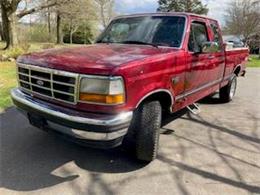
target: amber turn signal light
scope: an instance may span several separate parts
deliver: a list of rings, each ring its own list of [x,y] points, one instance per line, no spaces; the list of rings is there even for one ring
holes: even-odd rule
[[[125,99],[123,94],[113,95],[108,95],[92,94],[84,93],[80,93],[80,97],[79,98],[81,101],[97,103],[108,104],[120,104],[124,103]]]

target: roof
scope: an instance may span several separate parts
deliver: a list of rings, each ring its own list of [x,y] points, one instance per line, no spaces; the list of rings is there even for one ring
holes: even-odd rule
[[[134,17],[149,16],[187,16],[185,17],[193,16],[206,19],[217,21],[217,20],[210,18],[204,15],[200,15],[192,13],[184,12],[157,12],[153,13],[142,13],[126,15],[123,15],[115,17],[115,19],[120,18]]]

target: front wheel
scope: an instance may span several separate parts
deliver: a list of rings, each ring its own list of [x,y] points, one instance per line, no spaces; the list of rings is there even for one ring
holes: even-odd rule
[[[131,138],[135,137],[135,150],[136,158],[139,160],[143,161],[150,162],[156,158],[158,151],[159,143],[160,129],[161,125],[162,109],[161,105],[159,101],[151,101],[143,104],[135,111],[133,119],[132,124],[129,129],[129,133],[135,134],[136,135]]]
[[[235,96],[237,85],[237,78],[235,75],[226,86],[220,89],[220,100],[225,103],[232,101],[234,96]]]

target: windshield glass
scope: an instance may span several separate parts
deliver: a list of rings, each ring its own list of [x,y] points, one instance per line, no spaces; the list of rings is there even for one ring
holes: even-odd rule
[[[113,21],[111,23],[105,31],[99,38],[96,43],[107,43],[144,44],[148,44],[162,46],[176,47],[180,47],[182,41],[185,25],[185,17],[179,16],[141,16],[143,17],[138,17],[120,18]]]

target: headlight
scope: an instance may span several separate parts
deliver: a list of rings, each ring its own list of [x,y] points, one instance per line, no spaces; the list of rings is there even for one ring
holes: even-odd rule
[[[83,76],[81,79],[80,85],[79,100],[85,102],[113,105],[121,104],[125,102],[125,94],[123,81],[122,77],[111,77],[91,76]]]

